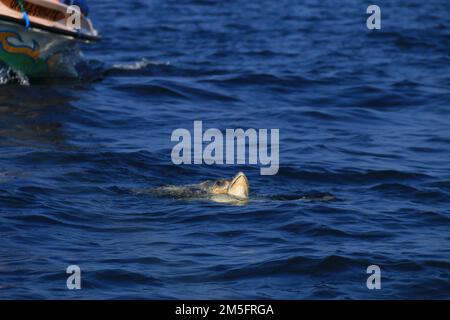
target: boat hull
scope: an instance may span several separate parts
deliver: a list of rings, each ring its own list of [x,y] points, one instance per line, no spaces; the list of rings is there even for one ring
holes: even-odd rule
[[[27,30],[24,26],[14,23],[0,20],[0,60],[16,71],[19,71],[32,78],[58,76],[72,76],[76,75],[75,66],[79,59],[80,54],[79,49],[78,42],[72,38],[62,35],[36,29],[31,29]]]

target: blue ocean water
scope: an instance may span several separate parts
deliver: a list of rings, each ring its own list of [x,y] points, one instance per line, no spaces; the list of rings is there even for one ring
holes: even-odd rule
[[[249,299],[450,299],[450,19],[447,0],[376,1],[382,11],[382,30],[366,30],[367,3],[358,1],[214,0],[90,1],[92,18],[103,35],[102,43],[84,48],[84,60],[79,79],[35,81],[8,76],[0,89],[0,298],[13,299]],[[192,129],[194,120],[202,120],[205,128],[280,128],[280,170],[277,176],[261,176],[259,166],[174,166],[171,161],[171,132],[178,128]],[[243,170],[249,177],[253,198],[245,207],[201,201],[185,201],[138,194],[132,190],[158,187],[167,184],[183,185],[231,175]],[[82,290],[68,291],[66,267],[77,264],[82,270]],[[366,268],[372,264],[381,267],[382,290],[368,290]],[[302,196],[321,193],[334,195],[335,201],[301,201]]]

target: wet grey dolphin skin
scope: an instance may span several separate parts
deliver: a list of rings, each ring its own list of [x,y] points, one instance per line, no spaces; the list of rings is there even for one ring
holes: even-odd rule
[[[248,203],[250,189],[248,180],[245,174],[240,172],[230,180],[225,179],[209,180],[198,184],[179,186],[165,186],[158,188],[145,191],[138,191],[138,193],[149,193],[161,197],[169,197],[177,199],[207,199],[219,203],[242,205]]]

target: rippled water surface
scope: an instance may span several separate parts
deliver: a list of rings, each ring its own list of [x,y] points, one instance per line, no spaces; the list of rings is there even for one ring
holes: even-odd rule
[[[366,27],[366,4],[356,1],[192,1],[103,1],[91,1],[93,19],[105,38],[98,45],[84,48],[85,56],[79,79],[32,81],[2,69],[0,95],[0,298],[80,299],[245,298],[321,299],[450,298],[450,18],[447,0],[377,1],[382,9],[382,31],[369,32]],[[178,128],[192,129],[194,120],[202,120],[205,128],[280,128],[280,170],[277,176],[261,176],[258,166],[174,166],[171,161],[171,132]],[[251,183],[252,200],[245,206],[224,205],[205,201],[186,201],[139,194],[132,190],[199,182],[207,179],[232,176],[238,171],[245,171]],[[74,263],[82,268],[82,291],[67,291],[65,269]],[[382,269],[382,290],[371,291],[366,288],[367,266],[375,264]],[[337,199],[330,201],[303,201],[305,195],[330,194]]]

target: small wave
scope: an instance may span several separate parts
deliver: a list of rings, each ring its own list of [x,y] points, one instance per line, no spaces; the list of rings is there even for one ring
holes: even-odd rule
[[[270,196],[268,199],[276,201],[301,201],[308,202],[325,201],[325,202],[337,200],[337,198],[333,195],[329,193],[311,192],[312,193],[304,194],[283,194]]]
[[[126,77],[130,76],[147,77],[180,77],[187,78],[210,77],[214,77],[227,75],[229,71],[225,69],[219,69],[215,64],[213,68],[200,68],[177,65],[172,65],[172,63],[168,61],[157,61],[144,58],[133,62],[125,63],[116,63],[109,65],[97,60],[90,60],[84,62],[85,69],[87,69],[85,73],[94,75],[98,78],[99,76],[112,77]]]
[[[162,282],[158,279],[145,274],[144,273],[127,270],[107,269],[103,269],[92,273],[92,277],[93,285],[100,287],[120,285],[122,284],[128,286],[132,283],[138,284],[153,285],[160,285]]]
[[[207,100],[223,101],[228,102],[235,102],[236,100],[233,96],[227,95],[216,91],[200,88],[182,83],[171,81],[152,81],[151,83],[143,84],[132,84],[118,85],[112,88],[120,91],[134,95],[138,95],[142,97],[146,97],[155,99],[157,97],[159,98],[164,97],[190,100],[197,99],[202,101]]]
[[[382,183],[371,187],[371,190],[381,192],[386,195],[397,196],[402,198],[405,197],[411,198],[417,201],[427,201],[439,202],[437,201],[447,202],[450,200],[448,194],[435,189],[421,189],[404,184],[400,183]]]
[[[333,227],[325,225],[319,225],[302,221],[296,221],[298,222],[288,223],[279,227],[279,230],[298,236],[299,235],[305,235],[316,238],[329,238],[342,239],[346,238],[351,239],[356,239],[360,241],[365,241],[384,240],[393,237],[393,235],[387,232],[373,231],[357,231],[343,230]]]
[[[148,96],[153,98],[160,97],[168,97],[173,98],[186,99],[187,97],[182,93],[170,88],[163,85],[153,84],[136,84],[132,85],[118,85],[114,87],[114,89],[122,92],[132,94],[130,95]]]
[[[30,84],[29,78],[24,74],[22,72],[13,70],[12,68],[3,66],[0,66],[0,85],[15,84],[17,84],[23,86],[29,86]]]
[[[14,216],[9,219],[12,219],[26,223],[28,225],[30,224],[44,226],[53,226],[58,225],[62,226],[66,225],[65,223],[47,215],[39,214],[28,214],[30,215]]]
[[[111,65],[95,59],[80,59],[76,66],[76,71],[77,75],[76,80],[83,82],[95,82],[101,80],[106,77],[115,76],[125,76],[136,75],[140,76],[151,75],[157,70],[166,68],[171,66],[170,62],[155,61],[144,58],[140,60],[128,63],[115,63]],[[72,82],[75,77],[71,77]],[[62,79],[58,79],[59,82]]]
[[[299,76],[280,77],[270,74],[263,73],[259,74],[254,73],[252,74],[242,74],[235,76],[219,79],[211,79],[204,81],[207,82],[225,85],[243,86],[262,85],[266,86],[267,85],[284,87],[293,87],[298,88],[298,86],[303,85],[313,84],[315,82],[309,79]]]
[[[140,60],[135,62],[124,64],[115,64],[111,67],[114,69],[130,71],[135,71],[144,69],[149,66],[169,66],[170,62],[155,61],[149,60],[145,58],[143,58]]]
[[[323,274],[324,270],[332,272],[348,272],[354,268],[358,268],[368,263],[364,261],[340,256],[333,255],[318,259],[302,256],[296,256],[265,261],[252,264],[236,266],[235,268],[228,268],[222,272],[216,272],[206,278],[213,281],[222,280],[235,280],[243,277],[248,278],[253,278],[268,277],[280,275],[303,275],[317,276],[315,275]],[[213,271],[218,271],[217,268]]]
[[[349,170],[331,171],[327,170],[315,171],[307,171],[291,166],[287,166],[280,168],[278,176],[307,181],[333,183],[342,184],[342,181],[346,181],[346,183],[362,183],[387,182],[394,181],[392,182],[405,181],[419,181],[428,179],[431,177],[424,174],[418,173],[393,170],[373,170],[363,171]]]
[[[419,192],[419,190],[411,186],[406,185],[399,183],[386,183],[382,184],[378,184],[372,187],[371,189],[377,191],[387,192],[392,193],[392,192],[400,194],[410,194],[414,193]]]

